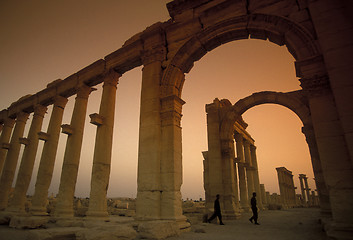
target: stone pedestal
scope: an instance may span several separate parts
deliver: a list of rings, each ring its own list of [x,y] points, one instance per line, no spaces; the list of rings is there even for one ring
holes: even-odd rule
[[[24,212],[25,210],[26,195],[30,182],[32,175],[34,164],[38,146],[39,140],[38,133],[41,131],[44,115],[46,113],[47,107],[41,105],[37,105],[34,110],[34,113],[30,129],[28,135],[28,145],[26,145],[23,154],[20,167],[19,169],[16,183],[13,197],[8,208],[5,210],[12,212]]]
[[[115,111],[116,93],[118,81],[121,75],[111,70],[104,78],[103,90],[100,107],[99,114],[93,114],[91,118],[91,123],[97,125],[96,139],[93,160],[90,198],[89,207],[86,215],[89,217],[108,217],[107,206],[107,202],[106,198],[109,181],[111,161],[114,119]],[[94,118],[100,119],[101,121],[94,120]]]
[[[23,135],[26,122],[28,118],[29,114],[24,112],[17,113],[17,115],[15,127],[12,135],[10,143],[10,147],[7,154],[5,162],[0,181],[0,210],[4,210],[8,204],[8,199],[12,184],[17,164],[21,146],[20,139]]]
[[[30,210],[33,215],[47,215],[47,209],[46,209],[48,194],[48,190],[51,183],[57,150],[60,132],[60,128],[62,121],[64,109],[68,100],[66,98],[59,96],[55,96],[54,103],[49,124],[48,129],[46,134],[41,133],[39,138],[45,140],[42,153],[36,182],[35,187],[35,192],[32,198],[32,205]]]

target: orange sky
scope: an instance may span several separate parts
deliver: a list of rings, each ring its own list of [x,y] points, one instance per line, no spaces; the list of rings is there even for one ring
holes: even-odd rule
[[[13,102],[25,95],[35,93],[45,88],[48,83],[59,78],[63,79],[99,59],[121,47],[128,38],[156,22],[169,20],[169,16],[165,5],[169,0],[131,0],[127,1],[103,0],[48,1],[44,0],[12,1],[0,1],[0,94],[1,98],[0,110],[6,108]],[[182,187],[183,198],[197,198],[204,197],[202,173],[203,169],[201,152],[207,150],[207,141],[205,104],[211,103],[215,97],[228,99],[233,103],[257,91],[291,91],[300,89],[299,82],[295,75],[294,60],[285,47],[280,47],[267,41],[255,40],[242,40],[223,45],[204,56],[186,76],[182,97],[184,102],[182,125],[183,131],[183,151],[184,183]],[[267,104],[252,108],[243,114],[244,119],[249,125],[248,130],[255,140],[260,174],[260,182],[264,183],[267,191],[279,192],[275,168],[282,166],[293,171],[295,184],[299,188],[298,174],[303,173],[308,175],[310,188],[315,188],[312,180],[313,176],[307,144],[301,130],[302,124],[297,116],[288,109],[277,105]],[[135,197],[136,191],[139,108],[141,84],[141,67],[124,74],[118,85],[111,179],[108,193],[109,197],[120,196]],[[95,133],[95,127],[87,122],[86,126],[76,195],[84,197],[89,195]],[[61,135],[53,180],[49,192],[57,193],[66,139],[66,135]],[[98,85],[99,90],[92,93],[89,101],[88,114],[98,112],[102,85]],[[75,98],[71,97],[65,111],[63,123],[69,123]],[[38,155],[29,192],[32,195],[39,160]],[[43,126],[43,131],[46,131],[51,111],[50,107]],[[27,134],[31,119],[29,119],[26,129]]]

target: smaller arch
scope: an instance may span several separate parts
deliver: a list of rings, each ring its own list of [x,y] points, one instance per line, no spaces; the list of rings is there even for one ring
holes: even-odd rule
[[[236,121],[244,112],[253,107],[259,105],[269,103],[277,104],[286,107],[291,110],[299,117],[303,124],[303,126],[311,126],[311,116],[308,104],[302,90],[297,90],[299,91],[287,92],[288,93],[268,91],[254,93],[251,95],[240,100],[234,104],[231,110],[226,114],[221,123],[221,139],[229,139],[233,133],[232,132],[233,127]]]

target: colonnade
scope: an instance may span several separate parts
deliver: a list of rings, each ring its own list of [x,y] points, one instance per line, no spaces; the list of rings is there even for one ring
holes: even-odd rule
[[[240,118],[234,125],[234,132],[229,134],[229,139],[221,139],[220,128],[222,121],[222,113],[232,106],[228,100],[221,100],[215,99],[213,103],[206,105],[207,119],[208,145],[208,152],[203,152],[204,160],[204,184],[206,199],[206,208],[213,209],[213,202],[217,194],[221,196],[220,200],[225,217],[230,219],[239,217],[241,211],[250,211],[250,200],[253,192],[257,192],[258,208],[263,209],[262,193],[259,180],[258,168],[256,152],[254,141],[249,134],[245,130],[247,124]]]
[[[9,114],[1,126],[0,148],[0,169],[1,173],[0,186],[0,210],[6,213],[23,214],[25,210],[26,195],[31,179],[38,148],[39,141],[44,141],[43,149],[41,154],[38,172],[35,184],[35,189],[30,210],[31,215],[47,215],[46,204],[47,206],[48,191],[52,178],[60,134],[60,130],[68,135],[62,168],[59,191],[57,198],[57,205],[55,211],[55,216],[62,217],[74,216],[73,201],[79,165],[89,95],[95,89],[80,81],[76,84],[70,93],[56,94],[48,101],[43,103],[38,95],[28,101],[35,104],[27,110]],[[103,81],[103,90],[99,113],[90,114],[91,123],[97,126],[91,182],[90,201],[87,216],[92,217],[108,217],[106,199],[110,170],[116,93],[118,80],[121,75],[111,70],[102,75],[98,83]],[[76,95],[75,103],[70,124],[62,124],[64,110],[70,95]],[[20,152],[21,145],[25,145],[20,164],[12,198],[9,198]],[[42,124],[48,105],[53,105],[47,131],[42,131]],[[33,116],[27,138],[23,136],[27,120],[33,111]],[[49,84],[46,90],[58,91],[55,83]]]
[[[276,168],[278,179],[279,186],[281,199],[282,203],[282,207],[287,208],[293,207],[297,205],[296,200],[296,195],[295,191],[296,187],[294,185],[293,176],[292,172],[288,170],[284,167],[279,167],[277,168]]]

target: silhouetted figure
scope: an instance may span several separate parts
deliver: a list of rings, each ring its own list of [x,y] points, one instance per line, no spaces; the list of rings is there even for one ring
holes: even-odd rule
[[[220,225],[224,225],[223,221],[222,223],[221,207],[220,209],[219,199],[220,195],[218,193],[216,196],[216,199],[214,203],[214,211],[213,215],[206,221],[209,223],[215,218],[218,217],[220,224]]]
[[[253,192],[253,197],[251,199],[251,207],[253,214],[253,216],[248,220],[253,223],[253,219],[255,224],[255,225],[259,225],[258,221],[257,223],[258,217],[258,213],[256,199],[256,192]]]

